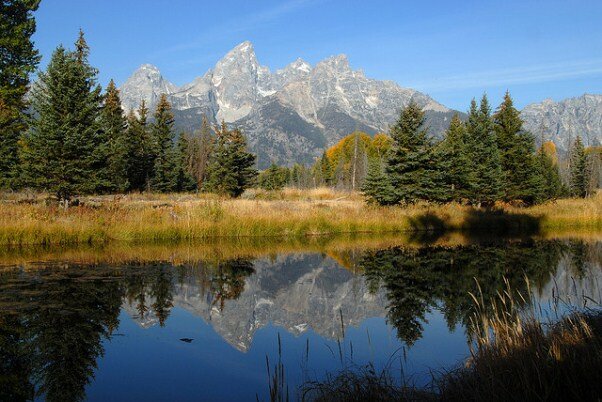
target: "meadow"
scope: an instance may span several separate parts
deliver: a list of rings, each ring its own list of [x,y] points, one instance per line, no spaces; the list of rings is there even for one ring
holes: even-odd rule
[[[204,194],[140,194],[81,197],[78,204],[65,209],[41,193],[7,193],[2,195],[0,202],[0,245],[15,247],[30,245],[105,244],[111,242],[146,243],[153,242],[172,242],[215,239],[270,238],[279,240],[306,238],[314,236],[350,234],[378,234],[460,231],[479,231],[496,233],[515,232],[535,234],[596,232],[602,230],[602,193],[587,199],[563,199],[531,207],[523,207],[501,204],[489,209],[480,209],[455,203],[442,205],[425,203],[402,206],[384,207],[366,204],[361,194],[335,191],[328,189],[302,190],[286,189],[281,191],[271,192],[250,189],[239,199],[220,198]]]

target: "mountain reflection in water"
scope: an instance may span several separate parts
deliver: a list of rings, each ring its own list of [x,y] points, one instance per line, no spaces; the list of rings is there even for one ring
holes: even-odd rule
[[[175,400],[240,399],[255,400],[255,394],[264,395],[267,385],[264,357],[274,351],[266,337],[254,341],[263,328],[271,336],[283,328],[292,350],[304,349],[293,341],[302,335],[308,344],[316,345],[304,359],[300,353],[289,358],[292,373],[309,371],[319,376],[336,365],[335,353],[327,357],[338,340],[353,342],[354,362],[365,365],[367,358],[385,362],[398,347],[405,346],[409,352],[423,339],[432,356],[447,343],[452,358],[443,363],[456,364],[466,353],[466,347],[457,348],[458,333],[467,343],[474,306],[469,292],[478,293],[478,282],[486,305],[506,288],[506,279],[516,295],[527,293],[526,277],[539,302],[545,303],[558,296],[577,307],[588,299],[602,300],[602,242],[546,240],[522,240],[458,246],[391,247],[324,254],[307,252],[280,254],[269,257],[178,261],[178,264],[158,261],[83,264],[70,262],[29,263],[3,269],[0,273],[0,401],[43,399],[50,401],[159,399],[163,391]],[[117,384],[113,374],[134,361],[141,361],[137,368],[146,372],[128,372],[127,389]],[[166,390],[148,384],[151,371],[162,371],[174,388]],[[190,373],[213,371],[219,372],[219,380],[212,380],[212,389]],[[156,366],[144,363],[154,351],[171,360]],[[210,359],[200,353],[206,344],[215,349]],[[352,328],[362,328],[362,334],[345,334]],[[178,371],[178,358],[189,372]],[[445,322],[446,332],[436,327],[438,321]],[[387,330],[398,336],[387,342]],[[185,345],[196,353],[181,352]],[[289,377],[294,384],[303,380]]]

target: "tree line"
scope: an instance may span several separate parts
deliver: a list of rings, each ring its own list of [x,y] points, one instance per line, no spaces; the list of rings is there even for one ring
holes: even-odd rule
[[[259,174],[259,186],[269,190],[290,186],[301,188],[325,186],[348,190],[361,190],[370,202],[386,205],[424,201],[445,203],[454,201],[476,205],[491,205],[497,201],[516,202],[530,205],[566,196],[585,197],[593,194],[600,185],[600,164],[602,153],[596,147],[585,148],[579,136],[574,140],[565,159],[559,160],[554,143],[542,141],[541,147],[536,148],[534,135],[524,129],[520,114],[507,91],[501,104],[492,114],[486,94],[478,103],[473,99],[465,122],[456,113],[442,139],[438,140],[429,135],[424,112],[413,100],[401,110],[399,118],[386,134],[378,134],[373,137],[361,132],[352,133],[324,152],[312,167],[297,165],[287,168],[274,165]]]
[[[35,70],[40,57],[31,40],[36,25],[32,13],[38,8],[39,0],[8,0],[1,3],[3,18],[2,47],[6,50],[0,54],[0,187],[7,189],[31,188],[53,193],[66,202],[75,195],[149,191],[161,192],[204,191],[236,197],[251,185],[274,191],[285,186],[304,188],[324,186],[363,191],[369,201],[385,205],[422,201],[443,202],[456,201],[480,205],[503,201],[518,201],[533,204],[567,195],[582,197],[592,194],[600,184],[600,150],[584,148],[580,138],[576,138],[565,161],[559,162],[553,143],[546,143],[536,151],[534,136],[526,131],[509,94],[493,114],[485,95],[479,105],[473,99],[465,122],[458,115],[452,119],[443,139],[438,141],[429,136],[423,111],[413,102],[406,106],[388,133],[372,136],[359,132],[353,133],[325,151],[312,166],[296,164],[291,167],[273,165],[259,174],[255,168],[255,156],[247,151],[245,137],[240,131],[224,124],[212,128],[204,117],[200,131],[193,133],[175,133],[173,112],[166,96],[162,94],[154,112],[142,101],[137,110],[125,116],[115,83],[111,80],[104,93],[97,81],[98,70],[89,64],[89,47],[81,31],[73,51],[60,46],[55,50],[47,67],[29,91],[29,75]]]
[[[457,114],[453,117],[442,141],[436,142],[428,137],[424,113],[416,103],[412,102],[402,110],[398,120],[391,129],[392,144],[388,157],[383,161],[375,161],[369,171],[362,189],[369,200],[385,205],[416,202],[421,200],[438,202],[465,201],[478,205],[490,205],[498,201],[512,201],[519,200],[528,204],[537,203],[560,196],[562,191],[558,169],[544,152],[535,153],[534,137],[522,129],[522,122],[509,94],[505,94],[504,100],[493,115],[485,94],[479,104],[473,99],[469,110],[467,122],[463,122]]]

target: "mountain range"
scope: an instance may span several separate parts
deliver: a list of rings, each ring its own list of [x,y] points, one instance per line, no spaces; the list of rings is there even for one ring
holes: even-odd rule
[[[400,86],[394,82],[370,79],[360,70],[352,70],[345,55],[332,56],[319,62],[314,66],[299,58],[283,68],[273,72],[267,67],[259,64],[252,43],[246,41],[235,47],[216,63],[215,67],[190,83],[179,87],[164,78],[157,67],[146,63],[135,71],[120,89],[125,112],[137,108],[143,98],[152,111],[162,93],[166,94],[173,107],[177,131],[193,131],[199,128],[204,114],[212,124],[222,121],[242,129],[248,140],[251,151],[257,154],[259,167],[263,168],[273,162],[284,165],[296,163],[312,163],[325,149],[356,129],[368,133],[385,132],[396,119],[400,110],[413,99],[424,109],[430,133],[440,138],[454,113],[461,113],[446,107],[424,93]],[[556,103],[550,100],[527,106],[522,112],[527,128],[538,135],[544,129],[546,140],[553,139],[561,150],[568,148],[568,141],[581,134],[587,145],[602,144],[602,95],[585,95]]]

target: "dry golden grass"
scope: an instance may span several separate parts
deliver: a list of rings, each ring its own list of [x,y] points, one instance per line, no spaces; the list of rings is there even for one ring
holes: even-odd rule
[[[465,367],[444,375],[439,384],[439,398],[446,401],[485,400],[491,401],[528,400],[562,401],[569,400],[598,400],[602,395],[602,384],[600,370],[602,366],[602,313],[599,309],[600,301],[594,301],[598,307],[592,310],[577,312],[567,315],[556,322],[543,322],[533,310],[525,312],[520,310],[513,302],[512,291],[507,282],[507,289],[499,295],[493,306],[494,314],[486,314],[482,298],[474,297],[478,312],[474,315],[475,339],[476,347]]]
[[[223,238],[270,237],[278,239],[332,234],[367,233],[380,234],[432,230],[475,230],[588,231],[602,231],[602,195],[586,200],[563,200],[530,208],[499,206],[494,212],[478,210],[457,204],[439,205],[420,204],[410,206],[382,207],[366,205],[358,193],[341,193],[326,189],[304,191],[288,189],[278,193],[248,192],[243,199],[230,200],[208,195],[180,194],[161,195],[151,194],[119,196],[85,197],[81,199],[82,205],[65,210],[56,205],[46,205],[41,195],[14,194],[5,196],[0,204],[0,245],[9,246],[64,244],[101,244],[113,241],[140,242],[174,241]]]

